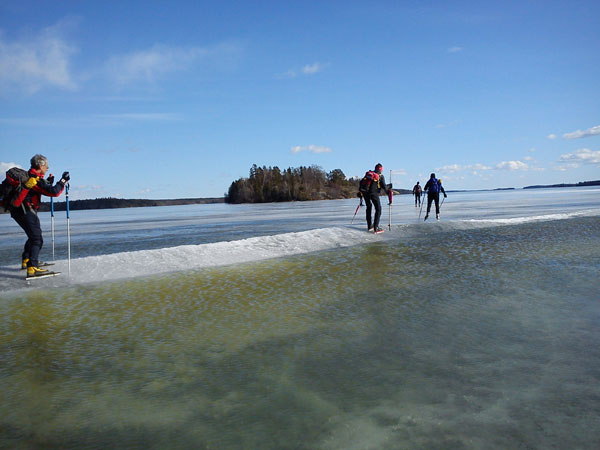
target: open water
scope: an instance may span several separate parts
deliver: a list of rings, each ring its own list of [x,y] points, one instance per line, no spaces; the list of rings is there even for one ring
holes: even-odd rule
[[[364,231],[364,207],[350,225],[358,200],[258,205],[208,205],[71,212],[71,270],[67,271],[65,218],[56,216],[56,266],[64,275],[25,284],[17,264],[24,235],[6,214],[0,217],[0,448],[259,449],[413,449],[600,448],[600,188],[450,193],[442,207],[442,221],[422,222],[409,196],[397,197],[391,210],[384,206],[382,224],[392,229],[377,237]],[[45,232],[44,259],[51,260],[50,216],[42,213]]]

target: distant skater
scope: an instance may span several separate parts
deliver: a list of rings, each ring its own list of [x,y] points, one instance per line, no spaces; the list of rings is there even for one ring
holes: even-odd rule
[[[418,180],[416,184],[413,188],[412,192],[415,197],[415,207],[420,207],[421,205],[421,201],[422,189]]]
[[[424,220],[426,220],[429,216],[430,211],[432,202],[435,202],[436,214],[436,218],[438,221],[440,217],[439,200],[439,193],[442,192],[445,199],[447,196],[444,189],[441,184],[441,180],[436,179],[435,173],[431,173],[430,178],[425,185],[424,190],[427,194],[427,209],[426,214]]]
[[[8,170],[6,180],[13,187],[14,197],[9,199],[4,199],[6,208],[10,211],[11,216],[26,233],[27,238],[22,255],[22,269],[27,269],[26,278],[33,278],[47,275],[49,271],[40,267],[39,255],[43,244],[42,230],[37,212],[41,201],[41,196],[58,197],[62,192],[65,185],[70,179],[69,172],[64,172],[60,180],[53,186],[54,178],[51,174],[47,180],[43,179],[49,168],[47,159],[44,155],[37,154],[31,158],[31,167],[27,173],[22,170],[24,180],[14,178],[10,175],[17,173],[15,168]]]
[[[389,203],[391,205],[391,186],[386,185],[384,177],[382,174],[383,166],[379,162],[375,167],[374,171],[367,171],[364,178],[360,181],[360,193],[365,200],[366,208],[366,218],[368,230],[377,234],[385,232],[379,226],[382,209],[380,199],[380,194],[382,189],[388,197]],[[374,204],[375,210],[374,218],[372,220],[372,208]]]

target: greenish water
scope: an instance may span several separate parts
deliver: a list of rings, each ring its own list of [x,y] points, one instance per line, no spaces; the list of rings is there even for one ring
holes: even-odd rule
[[[600,218],[587,217],[472,230],[458,230],[428,234],[281,259],[127,281],[21,293],[0,298],[0,397],[0,448],[125,448],[138,449],[242,448],[405,449],[424,448],[600,448]]]

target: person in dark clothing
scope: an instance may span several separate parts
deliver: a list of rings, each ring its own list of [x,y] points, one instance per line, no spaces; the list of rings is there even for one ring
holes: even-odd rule
[[[368,230],[377,233],[381,233],[385,231],[379,227],[380,218],[382,211],[380,199],[380,193],[382,189],[388,197],[390,205],[391,203],[391,186],[388,187],[382,174],[383,168],[382,164],[378,163],[375,167],[374,172],[373,179],[367,191],[362,194],[366,205],[366,218]],[[372,221],[372,210],[373,204],[375,207],[375,213]]]
[[[436,218],[438,221],[440,217],[439,202],[439,194],[441,191],[446,199],[447,196],[444,189],[441,184],[441,181],[436,178],[435,173],[432,173],[423,190],[427,193],[427,211],[424,220],[426,220],[429,216],[430,211],[432,202],[435,202],[436,214]]]
[[[45,275],[49,271],[40,267],[39,254],[43,244],[42,232],[39,218],[37,214],[41,200],[41,196],[58,197],[62,192],[65,185],[70,179],[69,172],[63,172],[60,181],[53,185],[54,178],[51,174],[47,180],[43,179],[48,169],[48,162],[45,156],[38,154],[31,158],[31,167],[28,172],[29,178],[22,186],[21,192],[9,208],[11,216],[26,233],[27,238],[22,255],[22,268],[27,270],[27,278]]]
[[[418,180],[416,184],[413,188],[412,192],[415,197],[415,207],[420,207],[421,203],[422,187],[421,189],[420,183]]]

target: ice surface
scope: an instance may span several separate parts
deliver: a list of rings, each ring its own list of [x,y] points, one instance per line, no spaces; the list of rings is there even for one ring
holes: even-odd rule
[[[381,225],[389,232],[376,236],[365,232],[365,207],[361,208],[350,225],[358,199],[326,201],[247,205],[193,205],[113,210],[73,211],[71,216],[72,256],[69,276],[64,218],[56,216],[56,265],[52,267],[63,275],[26,284],[24,272],[16,265],[25,237],[22,231],[6,213],[0,217],[0,291],[7,292],[27,288],[44,288],[96,282],[262,260],[393,239],[407,239],[425,233],[511,225],[538,221],[568,219],[573,217],[600,215],[599,188],[580,188],[576,189],[544,189],[484,192],[450,192],[442,207],[442,221],[423,221],[425,209],[414,208],[413,196],[396,196],[391,207],[384,204]],[[41,256],[42,260],[51,260],[50,214],[40,213],[45,242]],[[388,220],[392,225],[392,230],[388,231]]]

